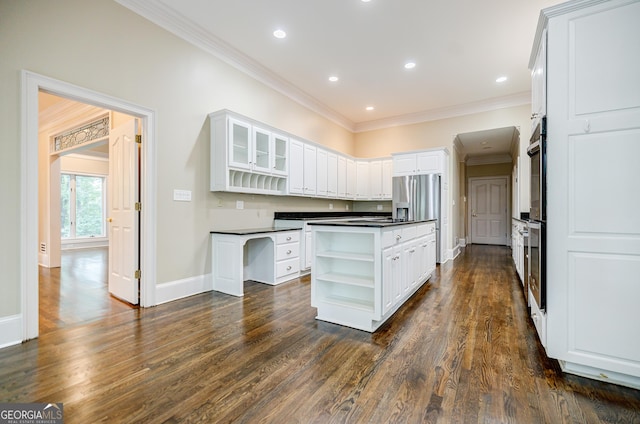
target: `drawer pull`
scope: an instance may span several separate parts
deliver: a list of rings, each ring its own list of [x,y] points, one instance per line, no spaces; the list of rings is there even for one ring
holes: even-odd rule
[[[288,251],[285,253],[290,254],[293,252],[291,250],[286,250]]]
[[[401,235],[396,235],[396,240],[400,240],[402,238]]]
[[[287,268],[287,272],[288,271],[292,269],[292,266],[287,266],[286,270]]]
[[[289,241],[292,239],[291,235],[290,237],[289,235],[286,240]]]

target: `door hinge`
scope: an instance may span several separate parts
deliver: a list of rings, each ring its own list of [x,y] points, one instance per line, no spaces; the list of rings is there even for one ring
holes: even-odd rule
[[[137,279],[141,279],[141,270],[139,269],[135,271],[134,278]]]
[[[140,135],[136,135],[135,138],[136,143],[141,144],[142,142],[142,136]]]
[[[136,202],[135,205],[135,210],[137,211],[141,211],[141,202]]]

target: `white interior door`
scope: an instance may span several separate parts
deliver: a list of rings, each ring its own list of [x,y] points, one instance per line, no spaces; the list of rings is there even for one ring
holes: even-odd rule
[[[471,223],[471,243],[484,244],[507,245],[507,177],[502,178],[470,179]]]
[[[139,146],[135,139],[137,133],[136,120],[132,120],[112,130],[109,139],[109,215],[108,219],[109,235],[109,247],[108,282],[109,292],[114,296],[133,304],[139,304],[139,278],[135,277],[139,266],[139,213],[136,209],[136,204],[139,200]]]

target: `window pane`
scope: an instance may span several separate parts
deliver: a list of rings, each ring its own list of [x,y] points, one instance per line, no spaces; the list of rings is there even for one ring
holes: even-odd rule
[[[98,177],[84,176],[76,175],[76,238],[87,237],[100,237],[104,236],[103,197],[103,177]]]
[[[61,196],[61,238],[70,238],[70,175],[65,174],[61,174],[61,186],[60,190]]]

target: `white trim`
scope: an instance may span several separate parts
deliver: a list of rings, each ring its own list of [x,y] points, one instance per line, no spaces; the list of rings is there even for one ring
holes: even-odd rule
[[[21,343],[22,339],[21,335],[22,333],[22,315],[14,315],[0,318],[0,348],[2,348]]]
[[[607,369],[603,369],[567,361],[559,360],[559,363],[563,372],[601,381],[603,382],[616,384],[640,390],[640,378],[632,375],[620,373]]]
[[[183,279],[157,285],[156,290],[156,296],[157,304],[160,304],[199,294],[213,290],[212,274],[202,275]]]
[[[445,119],[491,111],[506,108],[531,104],[531,92],[527,91],[507,96],[500,97],[449,107],[419,112],[398,116],[363,122],[355,124],[354,133],[363,132],[398,126],[415,124],[425,122]]]
[[[21,274],[20,278],[21,290],[22,339],[26,340],[38,337],[38,167],[38,94],[40,90],[77,101],[120,112],[141,118],[145,144],[142,150],[141,171],[142,184],[145,189],[142,194],[142,203],[149,206],[142,208],[141,239],[141,260],[140,267],[143,271],[140,283],[140,306],[147,307],[155,305],[156,259],[156,146],[155,138],[156,130],[156,111],[113,97],[28,71],[22,70],[21,78],[21,216],[25,218],[20,221],[21,235]]]

